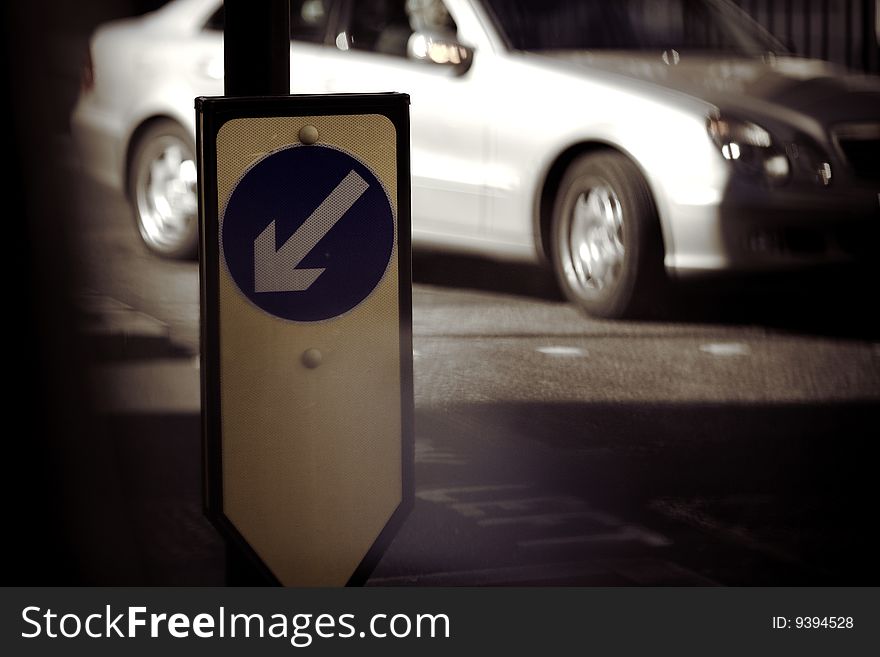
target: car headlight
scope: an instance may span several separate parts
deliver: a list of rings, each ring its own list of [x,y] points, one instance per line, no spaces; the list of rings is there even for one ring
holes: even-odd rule
[[[710,117],[707,122],[708,132],[720,150],[723,157],[731,162],[735,169],[743,174],[764,179],[773,184],[783,184],[788,181],[791,173],[790,162],[783,148],[779,147],[767,130],[753,122],[717,117]]]

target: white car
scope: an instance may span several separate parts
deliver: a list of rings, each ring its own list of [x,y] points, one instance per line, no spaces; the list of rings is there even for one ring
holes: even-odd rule
[[[777,269],[856,260],[875,247],[880,221],[880,85],[875,78],[844,75],[826,63],[785,56],[783,48],[733,4],[717,0],[291,0],[291,90],[295,93],[402,91],[411,95],[413,244],[551,264],[566,295],[590,314],[615,318],[638,312],[668,274]],[[89,171],[130,195],[139,232],[147,246],[164,256],[192,256],[197,244],[193,98],[224,93],[221,0],[175,0],[155,13],[99,27],[91,42],[91,68],[71,123]]]

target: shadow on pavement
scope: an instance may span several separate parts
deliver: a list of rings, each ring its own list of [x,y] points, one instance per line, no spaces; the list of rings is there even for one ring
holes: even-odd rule
[[[108,519],[108,525],[124,524],[131,537],[131,551],[116,555],[119,572],[116,583],[125,585],[184,586],[224,585],[225,544],[203,514],[201,484],[201,439],[198,367],[194,355],[170,341],[165,325],[115,300],[91,296],[81,326],[89,360],[88,375],[93,401],[94,423],[107,440],[108,452],[104,457],[110,470],[102,475],[116,479],[116,505],[125,517]],[[100,570],[86,583],[102,583]]]
[[[880,457],[880,404],[872,400],[823,403],[616,403],[506,403],[460,404],[444,410],[422,409],[417,414],[418,435],[424,440],[442,440],[486,480],[523,481],[547,494],[564,494],[588,501],[592,506],[659,528],[675,542],[667,550],[679,563],[729,585],[877,585],[874,548],[866,538],[876,513],[875,467]]]
[[[879,282],[877,274],[869,270],[835,269],[768,275],[726,277],[718,276],[701,280],[686,281],[670,280],[664,299],[657,299],[650,317],[643,321],[738,325],[761,325],[784,331],[840,338],[874,340],[880,338],[880,324],[873,302]],[[489,292],[556,302],[566,303],[550,269],[541,266],[493,261],[475,256],[413,253],[413,282],[462,289]]]
[[[497,262],[474,256],[438,254],[433,252],[413,251],[413,281],[417,284],[427,284],[528,297],[541,300],[561,302],[565,301],[549,269],[537,265]]]
[[[131,584],[158,586],[218,586],[224,583],[225,554],[223,542],[203,514],[201,492],[201,459],[200,418],[198,413],[176,414],[120,414],[105,415],[102,419],[110,434],[115,437],[113,456],[121,481],[122,503],[128,514],[142,565],[141,580]]]
[[[842,339],[873,340],[880,338],[880,322],[872,304],[880,279],[875,272],[852,269],[830,269],[820,271],[744,277],[679,283],[672,287],[673,296],[667,314],[671,320],[698,323],[755,324],[782,331]]]

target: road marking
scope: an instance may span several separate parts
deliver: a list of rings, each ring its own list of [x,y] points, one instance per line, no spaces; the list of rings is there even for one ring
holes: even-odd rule
[[[638,559],[593,559],[588,562],[564,562],[457,571],[444,571],[408,576],[397,576],[369,579],[366,586],[468,586],[541,584],[546,585],[566,585],[575,581],[582,585],[607,586],[610,580],[620,580],[625,583],[648,586],[671,586],[718,585],[718,583],[672,562],[655,559]]]
[[[464,517],[473,518],[481,518],[486,516],[489,509],[500,509],[504,511],[528,511],[537,506],[548,505],[556,505],[568,508],[576,508],[581,507],[585,504],[576,498],[556,497],[535,497],[533,498],[480,501],[474,502],[460,502],[450,504],[451,508]]]
[[[747,527],[736,524],[726,524],[714,518],[697,504],[684,502],[673,499],[659,499],[651,502],[649,507],[668,517],[697,528],[707,533],[744,546],[752,550],[764,553],[782,561],[808,566],[815,569],[815,564],[810,564],[798,556],[785,549],[752,535]],[[827,574],[827,570],[819,569]]]
[[[613,572],[637,584],[644,586],[720,586],[720,583],[686,568],[676,563],[652,557],[645,558],[629,558],[598,560],[598,562]]]
[[[468,486],[423,490],[416,493],[417,497],[423,500],[443,504],[460,515],[473,521],[478,526],[486,528],[522,525],[534,527],[553,527],[573,521],[584,520],[600,525],[603,530],[586,534],[517,540],[517,546],[527,549],[569,545],[637,541],[652,547],[663,547],[671,544],[671,540],[660,534],[626,522],[610,514],[591,509],[585,500],[572,496],[543,496],[503,499],[467,499],[475,495],[526,489],[531,486],[512,484],[502,485]],[[581,525],[580,532],[589,529]]]
[[[565,546],[572,545],[637,541],[653,547],[664,547],[672,544],[671,540],[657,533],[631,525],[624,525],[617,531],[613,532],[588,534],[548,538],[524,540],[518,541],[517,545],[522,548],[528,549]]]
[[[415,459],[416,463],[422,463],[459,466],[468,464],[468,461],[454,452],[435,448],[431,442],[426,440],[417,439],[415,447]]]
[[[491,485],[473,486],[455,487],[432,489],[427,489],[416,492],[416,497],[422,500],[439,503],[455,503],[459,501],[455,495],[460,494],[464,494],[516,490],[530,488],[526,485],[514,484],[507,484],[505,485]]]
[[[558,346],[543,346],[536,349],[537,352],[547,355],[565,357],[571,357],[586,356],[588,351],[576,347]]]
[[[729,342],[727,343],[710,343],[701,345],[700,350],[711,355],[723,357],[742,356],[750,355],[751,351],[747,344],[735,342]]]
[[[295,292],[307,290],[325,270],[324,268],[296,269],[302,260],[307,256],[365,192],[370,185],[358,174],[353,169],[335,188],[281,247],[276,250],[276,223],[274,219],[254,241],[254,277],[256,293],[277,292]]]
[[[536,526],[553,526],[563,524],[570,520],[581,519],[586,519],[610,526],[618,526],[622,524],[614,518],[603,513],[589,510],[581,511],[562,512],[532,515],[488,518],[477,521],[478,525],[486,527],[491,526],[522,524]]]
[[[511,584],[529,582],[564,581],[579,577],[602,577],[607,578],[609,571],[591,562],[589,563],[555,563],[455,571],[442,571],[410,576],[399,576],[383,578],[372,578],[367,581],[367,586],[393,586],[408,585],[459,586],[463,585],[482,586],[493,584]]]

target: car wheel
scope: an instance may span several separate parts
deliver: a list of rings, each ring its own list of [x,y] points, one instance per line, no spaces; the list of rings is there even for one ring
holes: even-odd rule
[[[152,124],[139,138],[134,148],[130,172],[129,189],[136,224],[143,242],[153,253],[172,258],[190,258],[196,256],[198,244],[197,170],[192,139],[183,127],[171,121],[165,120]]]
[[[657,298],[665,279],[662,261],[663,254],[659,223],[652,197],[640,172],[632,161],[620,153],[602,152],[581,156],[572,163],[563,177],[554,205],[551,241],[553,264],[558,281],[567,297],[590,315],[607,318],[631,317],[643,314]]]

